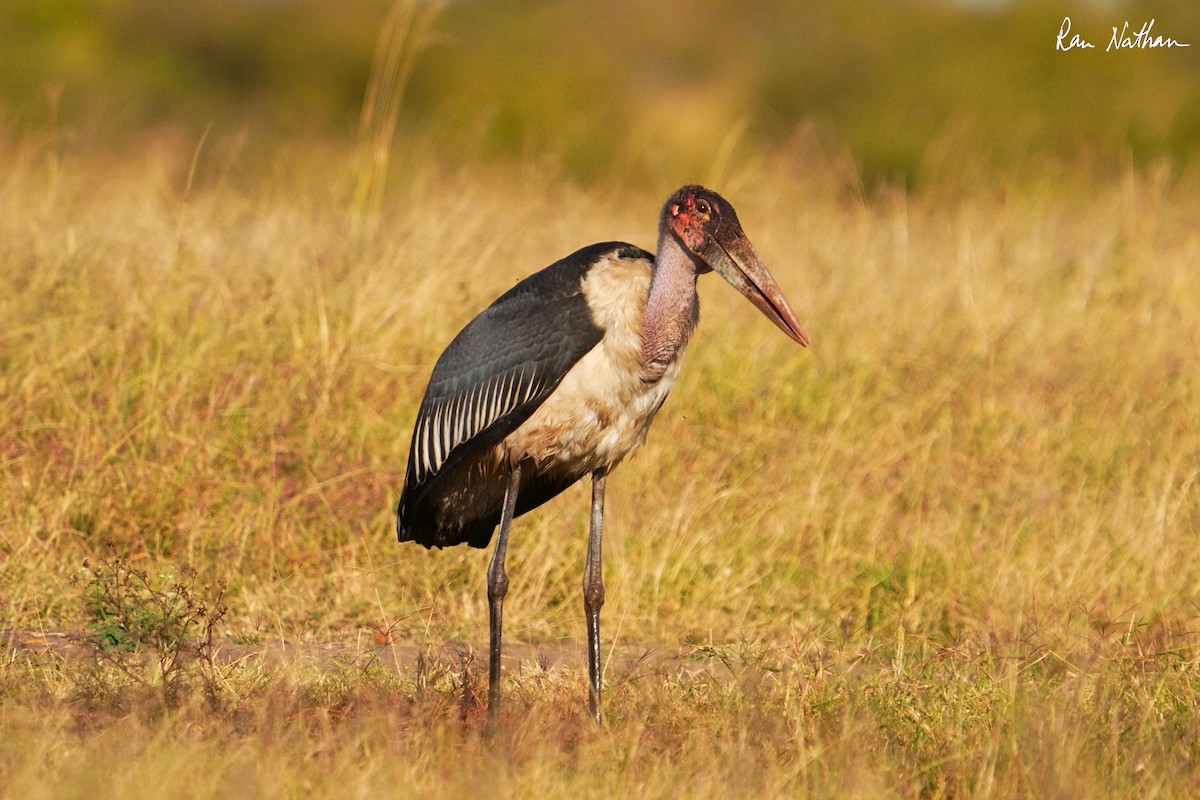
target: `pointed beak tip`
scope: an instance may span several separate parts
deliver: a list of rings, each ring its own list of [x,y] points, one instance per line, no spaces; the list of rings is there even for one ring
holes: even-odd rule
[[[789,325],[783,329],[786,334],[801,346],[806,347],[809,345],[809,338],[805,330],[798,325]]]

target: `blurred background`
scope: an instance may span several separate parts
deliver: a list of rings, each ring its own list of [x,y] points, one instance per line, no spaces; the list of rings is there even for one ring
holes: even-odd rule
[[[0,135],[17,139],[52,128],[67,140],[102,146],[135,140],[139,132],[172,130],[192,139],[206,133],[251,135],[258,141],[355,142],[380,34],[390,13],[403,17],[391,41],[402,62],[397,137],[423,141],[454,161],[544,159],[578,181],[701,178],[716,162],[756,154],[764,159],[799,136],[815,138],[832,160],[847,159],[863,187],[886,183],[906,186],[951,179],[968,165],[995,175],[1035,172],[1048,163],[1075,165],[1099,177],[1133,164],[1163,161],[1190,170],[1200,153],[1200,4],[1194,0],[1010,2],[999,0],[796,2],[789,0],[692,0],[683,4],[649,4],[638,0],[580,3],[563,0],[457,0],[440,4],[367,0],[204,0],[5,0],[0,7]],[[1129,21],[1133,30],[1154,18],[1154,32],[1193,47],[1104,52],[1113,26]],[[1054,42],[1065,17],[1096,49],[1056,52]]]

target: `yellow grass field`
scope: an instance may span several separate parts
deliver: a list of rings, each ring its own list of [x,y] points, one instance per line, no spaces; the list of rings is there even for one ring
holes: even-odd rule
[[[702,319],[678,385],[643,447],[608,482],[606,727],[590,726],[579,655],[550,666],[542,653],[582,653],[586,486],[517,521],[509,553],[507,724],[494,746],[482,738],[487,553],[461,547],[436,553],[394,542],[393,520],[413,418],[433,362],[457,329],[516,280],[584,244],[618,238],[652,248],[660,202],[681,180],[634,188],[606,178],[584,187],[540,163],[452,165],[419,141],[402,141],[376,229],[353,226],[353,149],[213,134],[198,140],[163,127],[114,150],[48,132],[0,140],[0,632],[0,797],[364,797],[1184,797],[1200,782],[1200,175],[1163,165],[1129,166],[1114,180],[1067,169],[926,184],[911,192],[859,189],[854,171],[804,137],[761,158],[726,158],[697,178],[727,196],[813,339],[799,349],[715,276],[701,280]],[[350,657],[312,664],[263,657],[267,646],[315,647],[336,641]],[[57,631],[79,636],[75,652],[35,646]],[[233,660],[196,645],[209,632],[217,650],[243,654]],[[476,658],[446,656],[448,641]]]

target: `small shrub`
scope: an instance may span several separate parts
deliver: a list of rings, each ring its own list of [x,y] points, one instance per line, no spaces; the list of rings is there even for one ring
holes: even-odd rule
[[[177,575],[152,579],[148,573],[131,565],[127,556],[116,553],[110,546],[111,554],[98,562],[84,560],[83,595],[88,627],[100,661],[113,665],[137,683],[160,687],[167,703],[174,703],[182,689],[198,677],[209,699],[215,701],[217,692],[216,671],[213,659],[213,642],[216,628],[228,610],[224,602],[225,586],[222,581],[215,587],[199,585],[195,569],[185,568]]]

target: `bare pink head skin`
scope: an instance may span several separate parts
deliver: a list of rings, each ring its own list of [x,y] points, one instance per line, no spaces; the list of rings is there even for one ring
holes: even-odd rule
[[[660,236],[660,253],[664,248],[663,238],[669,233],[693,259],[697,275],[714,270],[749,300],[780,329],[800,345],[808,345],[808,338],[777,283],[757,253],[743,230],[732,205],[717,193],[700,186],[690,185],[679,189],[668,199],[663,209]]]

